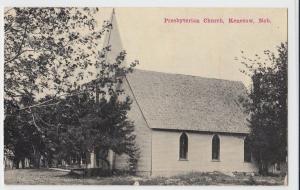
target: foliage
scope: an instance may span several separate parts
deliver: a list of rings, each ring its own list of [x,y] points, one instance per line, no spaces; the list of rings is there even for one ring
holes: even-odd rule
[[[107,62],[106,55],[110,50],[110,46],[101,47],[101,39],[104,34],[110,31],[112,27],[110,22],[105,21],[102,27],[97,26],[96,18],[99,8],[13,8],[6,10],[4,18],[5,23],[4,27],[5,35],[4,52],[5,64],[4,68],[5,116],[5,147],[13,151],[17,162],[25,157],[36,157],[37,167],[41,155],[50,161],[54,159],[66,159],[73,156],[84,155],[96,148],[96,144],[106,149],[112,149],[118,153],[124,153],[137,152],[134,147],[133,123],[127,119],[126,113],[130,108],[130,100],[127,96],[123,101],[119,101],[119,97],[126,96],[121,88],[122,80],[133,68],[139,62],[135,61],[127,68],[123,63],[127,53],[122,50],[113,63]]]
[[[265,51],[266,58],[265,59],[257,55],[256,54],[254,59],[242,57],[242,62],[246,67],[248,71],[241,71],[250,76],[252,80],[252,86],[248,98],[244,100],[244,105],[250,115],[249,122],[251,129],[250,137],[252,148],[252,152],[259,165],[260,173],[267,174],[268,165],[282,162],[286,160],[287,152],[287,82],[288,52],[287,43],[283,43],[276,49],[278,50],[277,54],[273,53],[268,50]]]

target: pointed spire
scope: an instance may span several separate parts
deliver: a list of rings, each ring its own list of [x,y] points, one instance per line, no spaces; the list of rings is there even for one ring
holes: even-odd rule
[[[113,8],[110,20],[110,24],[112,25],[110,30],[109,31],[107,43],[106,45],[110,44],[109,43],[111,32],[112,31],[114,26],[113,27],[113,22],[115,15],[115,8]]]
[[[110,50],[106,55],[106,60],[108,63],[112,63],[115,62],[116,57],[120,54],[121,51],[123,51],[122,43],[120,35],[116,18],[115,9],[113,8],[110,20],[111,26],[111,28],[107,34],[106,33],[104,44],[106,46],[110,46]]]

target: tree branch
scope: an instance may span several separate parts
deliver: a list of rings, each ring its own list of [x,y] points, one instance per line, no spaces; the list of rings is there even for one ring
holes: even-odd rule
[[[32,117],[34,125],[37,129],[40,133],[41,131],[40,127],[36,124],[36,123],[34,115],[31,110],[30,108],[30,110]]]
[[[60,103],[61,102],[56,102],[58,103],[43,105],[49,102],[53,101],[57,98],[62,97],[69,97],[85,93],[88,91],[82,91],[84,92],[80,92],[72,94],[64,94],[54,97],[53,99],[47,100],[43,102],[30,106],[19,109],[20,111],[23,110],[30,109],[36,107],[43,107],[52,106],[52,105]]]
[[[24,31],[25,29],[22,40],[16,55],[11,59],[5,62],[7,63],[11,62],[16,59],[23,53],[25,52],[20,50],[22,50],[23,43],[24,44],[27,31],[28,21],[26,25],[25,24],[25,28]]]
[[[43,124],[44,122],[44,124],[49,126],[52,127],[58,127],[56,126],[57,125],[51,124],[43,120],[42,118],[37,115],[40,121],[41,120]]]
[[[4,16],[5,15],[10,11],[15,8],[12,8],[8,9],[8,10],[4,12]]]

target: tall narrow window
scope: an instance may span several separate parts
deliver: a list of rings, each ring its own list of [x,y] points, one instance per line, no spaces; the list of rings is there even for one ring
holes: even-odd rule
[[[220,140],[218,136],[219,135],[214,135],[212,139],[212,160],[219,160],[220,158]]]
[[[251,152],[249,139],[247,136],[244,141],[244,162],[251,162]]]
[[[188,138],[186,134],[185,133],[182,133],[181,137],[180,135],[180,145],[179,150],[180,148],[179,155],[179,159],[187,159],[188,147]]]

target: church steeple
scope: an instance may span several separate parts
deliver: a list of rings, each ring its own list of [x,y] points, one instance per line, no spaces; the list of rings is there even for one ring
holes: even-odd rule
[[[105,47],[110,46],[110,51],[106,53],[106,62],[110,64],[114,63],[116,58],[120,53],[120,52],[124,50],[123,48],[119,30],[118,27],[118,25],[116,17],[115,9],[113,8],[110,20],[111,27],[109,31],[106,35],[105,37],[104,44]]]
[[[110,26],[108,31],[105,33],[103,47],[109,47],[109,51],[105,52],[105,55],[104,60],[106,64],[112,64],[116,63],[116,59],[124,49],[123,48],[119,30],[118,28],[118,24],[117,22],[115,9],[113,8],[109,22]],[[99,84],[96,84],[96,99],[98,103],[99,101]],[[116,90],[120,89],[120,84],[117,84],[116,86]],[[127,63],[124,60],[122,64],[124,65]]]

